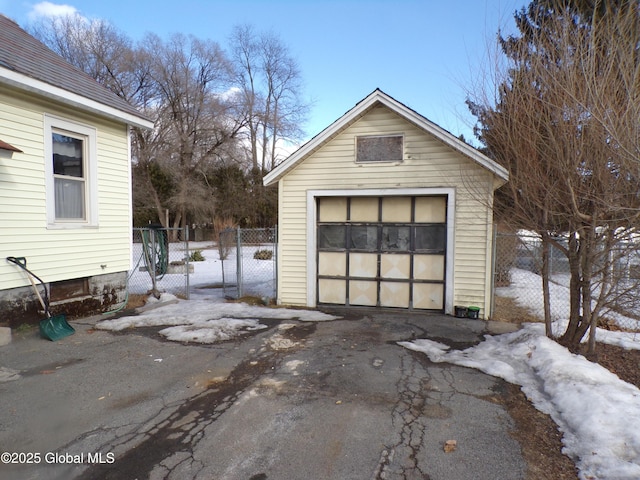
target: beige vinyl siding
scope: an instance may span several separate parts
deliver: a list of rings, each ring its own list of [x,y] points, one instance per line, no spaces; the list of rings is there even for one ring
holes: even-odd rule
[[[280,247],[279,259],[281,263],[278,291],[279,301],[286,304],[306,305],[306,280],[307,242],[304,234],[307,230],[306,191],[311,190],[405,189],[414,188],[454,188],[456,193],[455,218],[455,251],[447,253],[454,256],[454,304],[478,305],[484,309],[488,300],[487,282],[491,235],[490,206],[493,190],[493,175],[476,163],[384,107],[372,109],[318,149],[284,176],[279,183],[280,207],[279,213]],[[397,163],[355,164],[355,137],[359,135],[384,135],[404,134],[404,161]]]
[[[125,271],[130,268],[131,228],[130,199],[130,175],[127,126],[110,120],[99,118],[59,104],[15,90],[0,87],[0,138],[23,151],[13,153],[10,159],[0,155],[0,241],[3,256],[22,256],[27,258],[28,267],[47,282]],[[96,129],[97,151],[97,176],[98,226],[93,228],[47,229],[45,199],[44,114],[67,119]],[[29,285],[25,276],[16,267],[2,260],[0,264],[0,290]]]

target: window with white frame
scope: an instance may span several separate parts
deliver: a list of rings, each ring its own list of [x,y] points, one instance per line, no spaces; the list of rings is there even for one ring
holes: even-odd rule
[[[47,207],[47,218],[49,227],[92,226],[97,225],[97,192],[96,177],[97,161],[95,129],[72,121],[50,116],[45,116],[45,160]]]

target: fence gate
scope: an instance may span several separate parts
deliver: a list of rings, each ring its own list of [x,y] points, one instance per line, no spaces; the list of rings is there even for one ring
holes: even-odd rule
[[[227,229],[220,233],[218,246],[222,263],[222,271],[224,292],[225,296],[237,299],[248,296],[258,297],[266,303],[270,303],[276,296],[277,286],[277,271],[276,266],[277,244],[277,228],[247,229],[236,228],[234,229]]]

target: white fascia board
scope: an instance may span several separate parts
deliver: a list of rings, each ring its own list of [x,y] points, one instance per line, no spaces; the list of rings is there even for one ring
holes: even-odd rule
[[[340,131],[362,112],[368,108],[369,104],[363,107],[361,107],[365,102],[366,98],[355,107],[330,125],[298,149],[281,164],[266,175],[263,180],[264,185],[267,186],[278,181],[281,177],[293,167],[301,160],[327,141],[336,133]]]
[[[139,117],[77,94],[32,78],[22,74],[9,70],[0,68],[0,82],[20,89],[29,91],[78,108],[105,116],[122,122],[132,126],[147,129],[153,129],[154,125],[151,121]]]
[[[301,147],[277,167],[264,177],[263,181],[265,186],[275,183],[300,161],[351,122],[363,114],[375,103],[379,102],[464,155],[470,158],[504,181],[508,181],[509,175],[506,169],[487,157],[471,146],[455,137],[453,135],[404,105],[390,97],[380,90],[376,90],[324,130]]]
[[[506,169],[494,161],[484,155],[476,149],[451,134],[445,130],[409,108],[391,99],[381,92],[375,92],[379,94],[376,99],[401,115],[424,130],[430,133],[443,142],[466,156],[472,159],[497,176],[505,181],[508,181],[509,175]]]

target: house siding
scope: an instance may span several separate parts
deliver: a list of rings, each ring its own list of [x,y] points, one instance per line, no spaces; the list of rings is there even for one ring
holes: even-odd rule
[[[30,94],[0,86],[0,134],[3,140],[22,150],[9,156],[0,156],[0,241],[4,256],[26,257],[30,269],[47,282],[112,274],[129,270],[131,242],[130,185],[128,139],[128,127],[124,124],[87,114]],[[59,229],[47,228],[45,196],[44,115],[53,115],[95,128],[97,133],[97,177],[98,227]],[[24,274],[12,264],[2,261],[0,265],[0,291],[30,285]]]
[[[455,234],[453,258],[453,303],[465,305],[477,305],[484,311],[488,305],[489,291],[491,240],[491,201],[493,193],[493,174],[384,106],[379,106],[372,109],[323,145],[279,180],[279,223],[280,239],[278,297],[280,303],[295,305],[307,305],[307,280],[314,273],[307,270],[308,241],[305,234],[307,230],[307,190],[333,190],[446,188],[455,190],[455,213],[454,222]],[[404,161],[399,163],[355,164],[355,137],[359,135],[383,135],[404,134]]]

